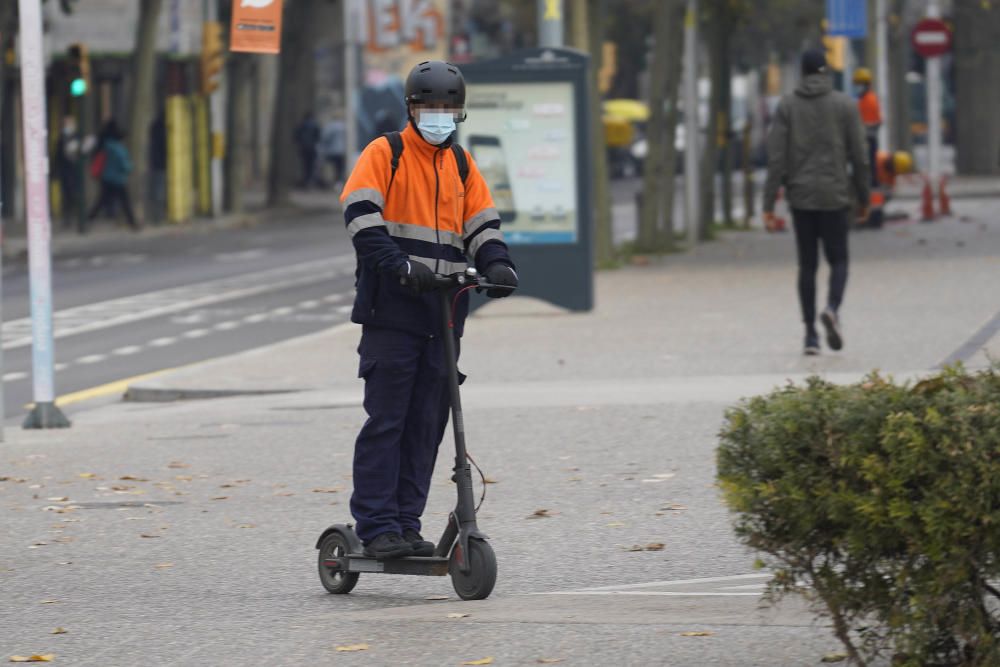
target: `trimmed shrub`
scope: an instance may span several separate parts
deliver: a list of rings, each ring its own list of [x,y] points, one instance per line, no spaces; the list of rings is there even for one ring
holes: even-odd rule
[[[790,592],[800,593],[832,621],[833,630],[854,662],[863,666],[875,658],[891,656],[894,664],[921,667],[935,665],[1000,666],[1000,539],[1000,366],[972,375],[957,367],[913,385],[899,385],[874,373],[857,385],[837,386],[816,378],[744,402],[727,412],[718,453],[718,479],[726,501],[735,514],[735,531],[745,544],[763,553],[759,565],[776,571],[767,595],[773,601]]]

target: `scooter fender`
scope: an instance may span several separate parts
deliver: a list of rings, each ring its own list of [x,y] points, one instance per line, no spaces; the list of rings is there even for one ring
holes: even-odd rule
[[[341,534],[349,546],[350,553],[355,554],[362,553],[363,549],[362,543],[353,529],[353,525],[349,524],[335,524],[325,529],[318,539],[315,548],[319,549],[324,539],[330,534],[335,532]]]
[[[468,574],[471,569],[471,564],[469,560],[466,556],[469,552],[469,538],[479,539],[484,541],[488,540],[488,536],[475,526],[471,526],[460,530],[457,542],[453,549],[456,564],[462,574]]]

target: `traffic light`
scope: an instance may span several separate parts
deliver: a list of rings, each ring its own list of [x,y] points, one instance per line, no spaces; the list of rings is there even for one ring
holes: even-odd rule
[[[222,37],[222,25],[218,22],[205,22],[203,26],[201,60],[201,91],[203,95],[208,95],[217,90],[220,84],[218,78],[223,67],[225,58]]]
[[[835,37],[827,35],[828,27],[828,23],[827,19],[823,19],[821,23],[822,37],[827,63],[830,69],[839,72],[844,71],[845,51],[847,47],[847,39],[844,37]]]
[[[73,97],[80,97],[84,95],[88,92],[90,85],[90,66],[88,49],[86,45],[82,43],[74,43],[69,46],[68,51],[68,55],[70,66],[70,92]]]

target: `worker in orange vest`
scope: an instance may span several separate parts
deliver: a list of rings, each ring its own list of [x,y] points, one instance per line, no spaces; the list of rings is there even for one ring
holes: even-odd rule
[[[882,119],[879,99],[872,88],[872,73],[868,68],[860,67],[854,71],[853,81],[857,88],[859,109],[866,136],[869,153],[869,165],[872,165],[872,185],[877,188],[879,184],[875,166],[876,155],[878,150],[878,131],[883,121]]]
[[[910,153],[903,151],[897,151],[893,153],[885,151],[877,151],[873,171],[876,178],[876,186],[872,188],[870,198],[869,214],[862,226],[868,228],[880,228],[884,222],[885,214],[885,205],[891,200],[895,185],[897,176],[903,175],[913,172],[913,159]]]

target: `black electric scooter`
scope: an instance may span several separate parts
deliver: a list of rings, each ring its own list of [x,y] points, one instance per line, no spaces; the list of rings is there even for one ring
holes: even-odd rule
[[[327,528],[317,540],[319,577],[326,590],[335,594],[348,594],[356,585],[361,573],[373,573],[436,576],[450,575],[456,593],[464,600],[486,599],[490,594],[496,581],[497,569],[496,557],[485,535],[477,527],[470,461],[467,457],[463,416],[460,399],[455,339],[451,333],[453,304],[448,300],[452,288],[471,289],[511,288],[489,284],[480,278],[475,269],[470,268],[464,273],[437,277],[438,292],[442,304],[444,340],[456,454],[453,479],[457,486],[457,504],[432,556],[381,560],[363,555],[363,544],[350,524],[336,524]]]

